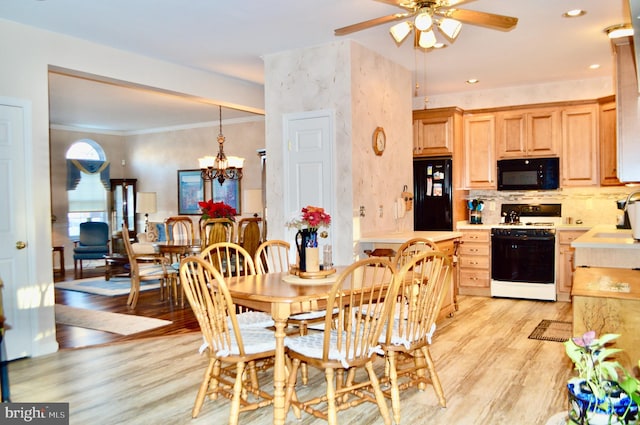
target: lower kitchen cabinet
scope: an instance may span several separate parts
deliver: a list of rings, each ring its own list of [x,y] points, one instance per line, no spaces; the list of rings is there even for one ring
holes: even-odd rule
[[[575,268],[574,258],[575,250],[571,245],[572,242],[586,232],[586,230],[559,230],[558,233],[559,248],[558,253],[556,276],[556,289],[558,301],[570,301],[571,297],[572,281]]]
[[[457,263],[454,262],[455,246],[458,242],[457,240],[452,239],[436,243],[440,251],[444,252],[452,262],[454,267],[452,271],[453,281],[452,286],[450,287],[444,300],[441,308],[439,317],[447,316],[451,316],[454,312],[458,310],[457,299]]]
[[[462,295],[467,295],[490,296],[490,229],[484,229],[470,230],[462,229],[463,234],[458,252],[459,260],[459,270],[458,293]]]

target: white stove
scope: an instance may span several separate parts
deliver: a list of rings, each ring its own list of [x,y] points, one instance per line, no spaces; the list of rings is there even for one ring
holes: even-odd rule
[[[491,232],[492,243],[491,296],[556,301],[555,268],[555,227],[561,223],[561,204],[503,204],[501,210],[504,223],[492,227]]]

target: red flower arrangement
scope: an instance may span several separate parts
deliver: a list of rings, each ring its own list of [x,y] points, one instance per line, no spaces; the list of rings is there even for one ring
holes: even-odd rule
[[[291,220],[287,223],[289,227],[294,227],[299,229],[308,228],[312,230],[316,230],[321,227],[328,227],[331,223],[331,216],[325,212],[323,208],[311,206],[308,206],[301,209],[301,215]]]
[[[213,202],[213,200],[209,200],[205,202],[199,202],[198,204],[202,211],[202,219],[213,218],[228,218],[235,222],[235,217],[237,213],[236,209],[227,204],[223,202]]]

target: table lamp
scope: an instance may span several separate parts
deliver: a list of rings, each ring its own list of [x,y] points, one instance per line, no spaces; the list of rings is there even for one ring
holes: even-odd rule
[[[144,213],[145,217],[145,233],[149,232],[148,231],[148,219],[149,213],[156,213],[156,206],[157,202],[156,197],[156,192],[137,192],[136,209],[136,213]]]

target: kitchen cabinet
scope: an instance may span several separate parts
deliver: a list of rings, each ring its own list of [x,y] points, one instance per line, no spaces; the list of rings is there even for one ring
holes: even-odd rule
[[[467,189],[496,189],[497,185],[496,180],[495,134],[495,114],[470,114],[464,116],[464,159],[465,185]]]
[[[424,156],[448,156],[453,155],[456,137],[461,137],[462,131],[462,111],[458,108],[439,108],[431,110],[419,110],[413,111],[413,121],[414,141],[413,155],[417,157]]]
[[[558,301],[570,301],[572,285],[573,274],[575,270],[575,264],[574,259],[575,249],[571,245],[572,242],[586,232],[586,230],[561,230],[557,231],[559,244],[556,274],[556,289]]]
[[[458,293],[464,295],[490,296],[490,229],[484,229],[472,230],[462,229],[463,233],[458,251],[459,261]]]
[[[449,289],[443,302],[440,312],[440,317],[448,316],[452,316],[454,312],[458,310],[457,299],[457,264],[454,257],[456,245],[458,241],[453,239],[449,239],[441,242],[437,242],[438,249],[446,254],[448,258],[452,261],[453,268],[452,273],[453,280],[452,285]]]
[[[599,128],[600,186],[608,186],[621,185],[617,175],[617,141],[616,106],[614,96],[599,100]]]
[[[496,114],[497,140],[497,159],[512,158],[518,158],[530,156],[558,156],[560,143],[560,110],[556,107],[504,111]]]
[[[562,113],[562,145],[561,168],[561,186],[565,187],[572,186],[597,186],[599,182],[598,135],[598,106],[596,102],[589,104],[564,107]]]
[[[640,129],[640,103],[638,95],[638,77],[636,69],[634,46],[632,36],[612,39],[615,70],[617,125],[618,177],[621,182],[640,182],[640,168],[638,164],[640,160],[640,145],[639,141]]]

